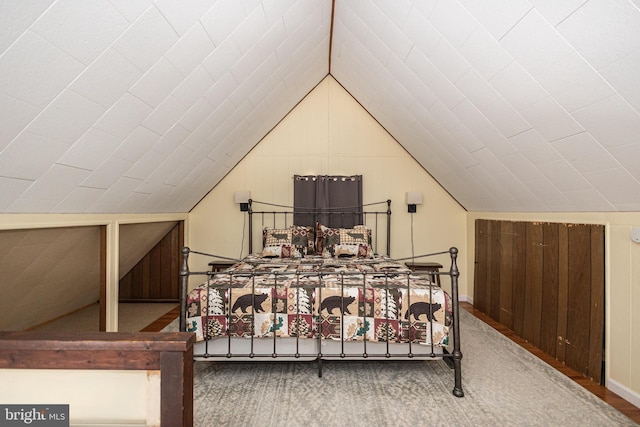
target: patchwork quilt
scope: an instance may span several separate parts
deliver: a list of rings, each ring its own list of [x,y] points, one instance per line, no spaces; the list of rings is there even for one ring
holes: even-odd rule
[[[404,265],[381,256],[368,259],[308,257],[265,259],[258,256],[250,256],[222,273],[215,274],[209,280],[191,291],[187,299],[187,331],[195,332],[198,341],[222,337],[287,337],[318,338],[349,341],[410,342],[446,347],[451,323],[451,300],[449,295],[439,287],[429,281],[429,276],[412,273]]]

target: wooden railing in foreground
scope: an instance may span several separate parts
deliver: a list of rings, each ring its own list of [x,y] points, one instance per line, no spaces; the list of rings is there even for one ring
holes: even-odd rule
[[[0,332],[0,368],[11,369],[69,369],[102,370],[160,370],[161,426],[182,426],[191,427],[193,423],[193,347],[195,340],[195,334],[183,332],[171,332],[155,333],[151,332],[131,333],[126,332],[58,333],[31,331],[27,332]]]

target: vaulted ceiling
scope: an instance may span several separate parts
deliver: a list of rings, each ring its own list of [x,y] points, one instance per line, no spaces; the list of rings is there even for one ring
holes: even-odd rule
[[[28,0],[0,0],[0,213],[188,212],[256,144],[329,73],[463,206],[470,211],[640,211],[640,148],[640,0],[280,0]]]

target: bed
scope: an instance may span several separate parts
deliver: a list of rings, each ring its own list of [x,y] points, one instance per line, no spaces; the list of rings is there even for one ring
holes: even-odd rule
[[[386,210],[376,210],[377,202],[350,210],[306,212],[326,221],[327,215],[356,215],[360,223],[343,227],[327,226],[317,221],[312,225],[295,225],[293,208],[281,206],[276,210],[254,210],[254,201],[248,202],[248,237],[249,255],[239,260],[216,256],[186,248],[182,249],[180,330],[195,333],[194,359],[199,360],[312,360],[318,362],[318,375],[322,376],[323,361],[344,359],[443,360],[452,368],[454,382],[453,395],[463,397],[459,325],[457,249],[453,247],[445,251],[410,258],[410,260],[447,255],[450,261],[449,271],[418,272],[410,270],[403,262],[390,256],[391,200],[386,200]],[[230,266],[220,271],[190,271],[189,261],[192,254],[225,260]],[[254,239],[262,244],[259,252],[253,253]],[[188,289],[194,277],[198,277],[194,288]],[[384,242],[384,253],[379,253],[380,242]]]

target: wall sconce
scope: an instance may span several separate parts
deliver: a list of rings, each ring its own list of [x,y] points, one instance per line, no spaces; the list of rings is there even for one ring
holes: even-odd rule
[[[422,204],[423,200],[422,193],[413,191],[411,192],[406,192],[405,195],[406,203],[408,207],[408,212],[411,213],[415,213],[417,210],[417,205]]]
[[[249,191],[237,191],[234,193],[234,197],[235,203],[240,205],[240,211],[244,212],[248,211],[249,207],[249,200],[251,197],[251,192]]]

